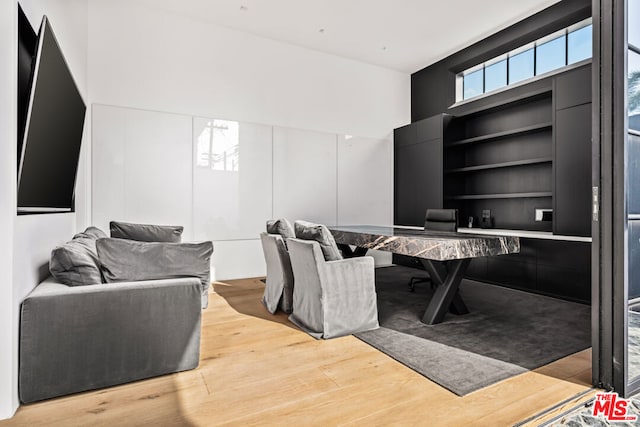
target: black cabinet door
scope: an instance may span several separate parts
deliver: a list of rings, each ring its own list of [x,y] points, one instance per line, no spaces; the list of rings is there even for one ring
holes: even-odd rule
[[[427,208],[442,208],[442,138],[409,145],[395,145],[395,168],[394,172],[395,178],[394,223],[400,225],[423,226]]]
[[[562,109],[591,102],[591,65],[589,64],[561,74],[556,77],[556,88],[555,92],[556,102],[556,109]]]
[[[556,126],[554,168],[555,172],[554,205],[554,212],[553,225],[555,234],[566,235],[591,236],[591,103],[573,107],[556,111]]]

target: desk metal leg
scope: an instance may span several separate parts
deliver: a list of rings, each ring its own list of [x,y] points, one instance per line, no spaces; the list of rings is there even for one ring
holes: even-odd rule
[[[420,260],[422,263],[425,269],[429,274],[432,283],[438,287],[442,286],[448,277],[448,270],[447,266],[449,262],[441,262],[421,258]],[[462,315],[470,313],[460,295],[457,289],[454,296],[449,309],[450,312],[457,315]]]
[[[337,244],[338,248],[342,251],[344,258],[349,258],[360,257],[366,255],[368,249],[360,247],[356,247],[353,251],[350,246],[345,244]]]
[[[443,319],[447,311],[452,304],[454,309],[463,309],[463,313],[468,311],[458,293],[458,288],[471,259],[449,260],[447,276],[443,278],[442,284],[438,286],[422,318],[422,322],[429,325],[440,323]],[[441,279],[438,273],[434,267],[428,269],[430,274],[432,269],[438,278],[437,280]]]

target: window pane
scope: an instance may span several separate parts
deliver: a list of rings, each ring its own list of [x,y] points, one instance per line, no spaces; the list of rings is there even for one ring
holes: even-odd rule
[[[532,48],[516,55],[509,57],[509,77],[508,82],[511,84],[534,76],[534,52]]]
[[[581,28],[568,34],[568,64],[571,64],[592,57],[592,25]]]
[[[487,92],[503,87],[507,85],[507,63],[506,59],[485,67],[485,92]]]
[[[628,0],[628,13],[627,17],[628,21],[628,42],[638,48],[640,48],[640,0]]]
[[[565,35],[549,41],[536,47],[536,76],[565,66]]]
[[[463,76],[463,99],[468,99],[472,97],[477,96],[483,93],[483,68],[476,71]]]
[[[640,55],[629,50],[628,65],[628,100],[629,122],[629,128],[640,131]]]

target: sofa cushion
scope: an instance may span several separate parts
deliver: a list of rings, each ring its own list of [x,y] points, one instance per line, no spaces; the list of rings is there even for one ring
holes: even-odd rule
[[[208,298],[208,290],[210,283],[210,260],[213,250],[212,242],[192,243],[139,242],[130,240],[111,238],[105,238],[97,240],[96,247],[104,278],[107,283],[118,282],[176,278],[183,277],[197,277],[201,280],[202,292],[202,306],[206,309]]]
[[[78,286],[94,284],[99,284],[103,282],[96,247],[96,239],[108,237],[103,231],[95,227],[89,227],[84,232],[76,234],[71,241],[57,247],[52,250],[49,266],[50,271],[54,278],[59,282],[69,286]]]
[[[110,221],[110,229],[111,237],[145,242],[168,242],[177,243],[181,242],[181,238],[184,227],[180,226],[153,225],[147,224],[138,224],[114,221]]]
[[[268,220],[266,224],[266,230],[268,234],[276,234],[282,236],[286,243],[286,238],[292,238],[296,237],[295,234],[294,229],[290,222],[285,218],[281,218],[274,220]]]
[[[331,233],[326,226],[305,221],[295,221],[295,236],[299,239],[317,241],[320,245],[323,254],[326,261],[334,261],[343,259],[335,241]]]

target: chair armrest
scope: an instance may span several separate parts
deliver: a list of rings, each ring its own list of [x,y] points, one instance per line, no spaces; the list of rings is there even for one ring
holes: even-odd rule
[[[375,261],[373,257],[368,256],[350,258],[334,261],[328,261],[324,263],[324,267],[333,274],[341,275],[346,274],[358,274],[370,278],[373,282],[375,278],[374,272],[375,268]]]
[[[342,299],[347,298],[358,298],[362,293],[372,291],[375,295],[375,278],[374,261],[373,257],[365,256],[364,257],[352,258],[322,263],[319,271],[321,280],[323,283],[323,297],[330,298],[338,297]]]

